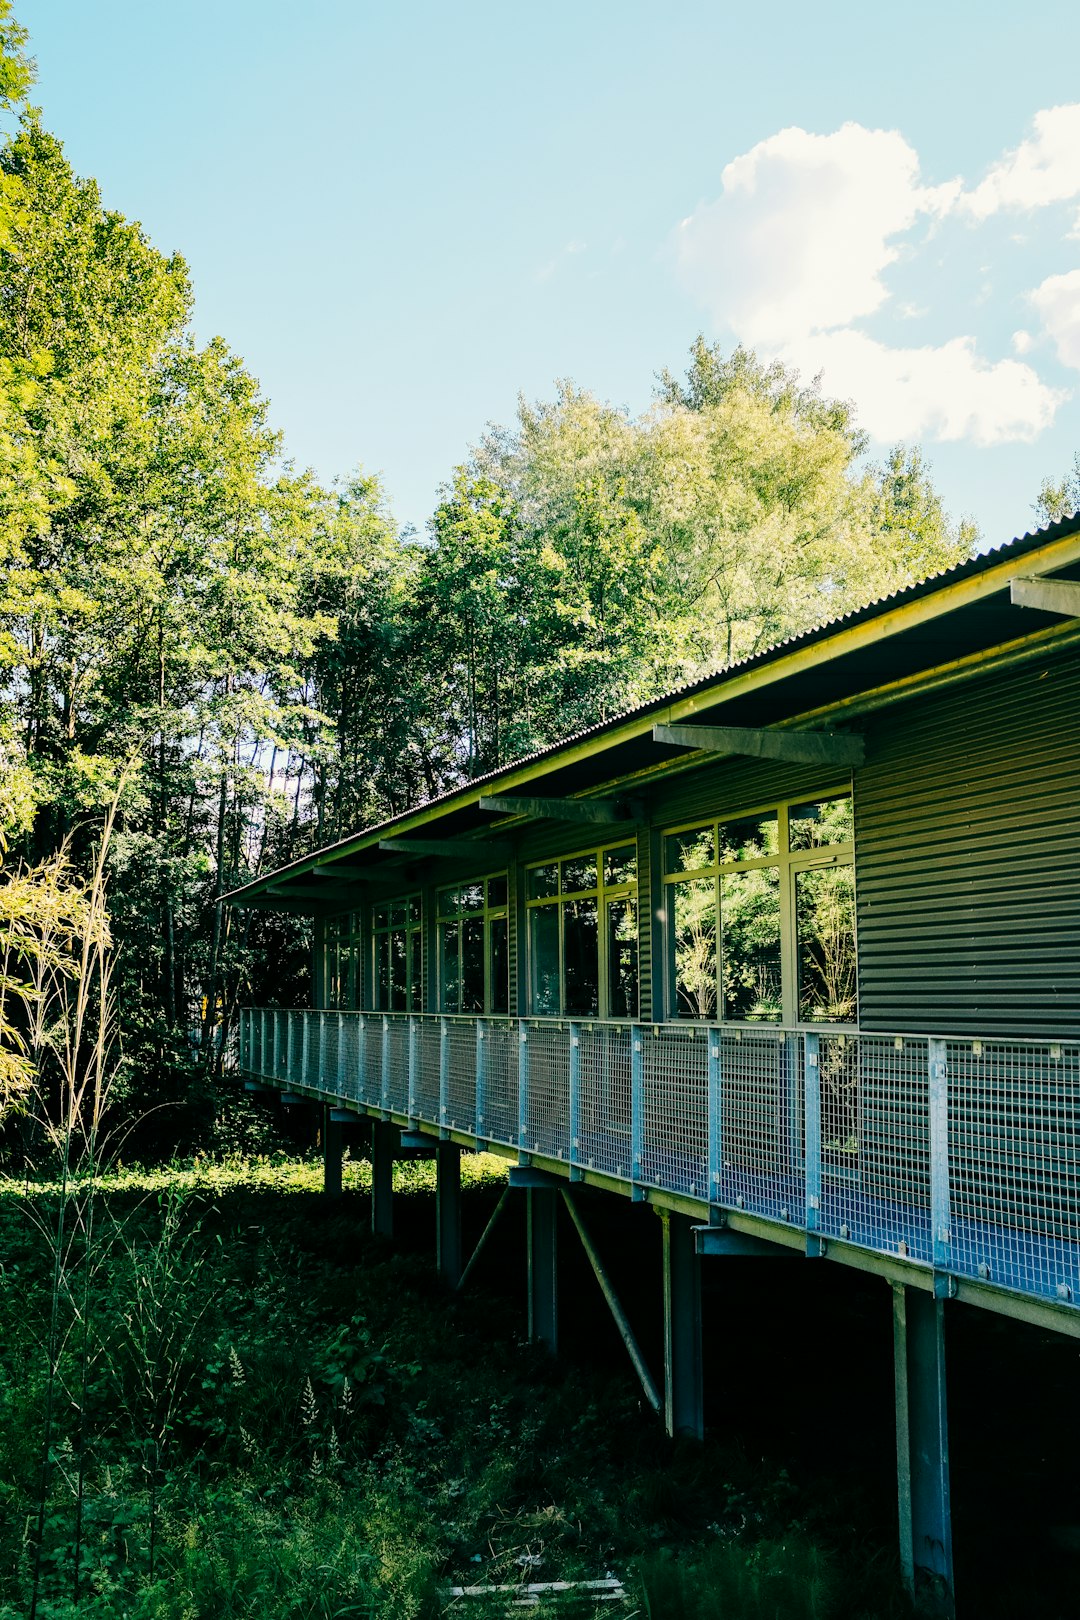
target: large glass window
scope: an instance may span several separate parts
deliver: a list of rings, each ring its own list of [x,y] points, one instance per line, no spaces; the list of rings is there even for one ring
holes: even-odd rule
[[[509,1008],[509,967],[506,874],[501,874],[439,891],[437,922],[440,1009],[446,1013],[505,1014]]]
[[[324,926],[324,960],[323,1005],[328,1008],[351,1009],[358,1005],[357,983],[361,946],[360,912],[353,912],[328,919]]]
[[[412,895],[373,908],[374,976],[374,1007],[381,1011],[421,1011],[423,1006],[423,952],[420,896]]]
[[[589,851],[526,868],[526,902],[528,925],[529,1003],[532,1014],[576,1017],[636,1018],[638,1011],[638,945],[636,845],[632,842]]]
[[[853,1022],[857,1020],[852,805],[850,793],[839,793],[811,802],[796,802],[668,833],[663,842],[668,905],[670,1003],[674,1016],[718,1021]]]

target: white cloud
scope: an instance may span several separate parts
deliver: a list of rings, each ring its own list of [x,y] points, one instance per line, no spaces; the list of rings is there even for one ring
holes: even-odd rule
[[[722,173],[722,196],[701,206],[680,226],[677,248],[681,279],[721,323],[729,325],[746,341],[777,345],[806,332],[843,326],[878,309],[889,295],[881,276],[901,251],[893,239],[910,228],[920,213],[946,213],[959,192],[959,182],[933,189],[919,185],[917,154],[898,132],[872,131],[852,122],[824,137],[793,127],[781,131],[730,162]]]
[[[1033,135],[993,165],[981,183],[960,198],[960,206],[980,221],[1004,209],[1030,210],[1080,197],[1080,103],[1041,110],[1033,118]]]
[[[1044,329],[1054,342],[1058,357],[1064,365],[1080,370],[1080,269],[1048,277],[1030,295],[1030,301],[1040,315]]]
[[[960,211],[979,220],[1007,207],[1033,208],[1080,195],[1080,105],[1041,111],[1034,120],[1034,135],[994,166],[979,186],[965,192],[959,179],[937,187],[922,184],[918,154],[900,133],[847,124],[829,136],[788,127],[727,164],[719,197],[700,206],[679,228],[676,245],[679,275],[690,292],[738,339],[813,376],[821,371],[826,392],[854,399],[866,429],[879,441],[930,436],[987,445],[1032,440],[1050,426],[1068,391],[1047,385],[1024,359],[1037,340],[1026,330],[1013,334],[1014,358],[991,360],[979,354],[974,336],[960,335],[937,345],[895,348],[859,329],[859,323],[883,309],[891,295],[885,274],[898,259],[926,242],[912,228]],[[1031,298],[1065,363],[1080,368],[1080,277],[1079,273],[1047,279]],[[995,297],[991,263],[964,315]],[[892,310],[899,320],[925,313],[910,301]]]
[[[957,337],[942,345],[896,349],[852,329],[811,335],[786,347],[784,354],[807,374],[822,373],[826,393],[856,400],[861,422],[874,438],[886,442],[932,435],[941,440],[969,440],[981,446],[1032,440],[1051,423],[1066,394],[1043,383],[1031,366],[1013,359],[989,362],[978,355],[972,337]]]

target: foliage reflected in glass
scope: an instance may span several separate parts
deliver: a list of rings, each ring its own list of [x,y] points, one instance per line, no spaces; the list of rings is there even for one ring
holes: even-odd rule
[[[779,822],[777,813],[773,811],[765,814],[720,823],[718,829],[718,860],[722,864],[758,859],[777,854],[779,849]]]
[[[701,870],[714,865],[714,830],[712,826],[669,834],[665,838],[665,869],[668,874]]]
[[[796,923],[798,959],[799,1019],[804,1022],[851,1022],[856,1020],[856,982],[854,870],[850,865],[813,868],[796,873]]]
[[[598,905],[595,899],[569,901],[561,907],[563,924],[565,987],[565,1013],[570,1016],[596,1016],[599,1009],[599,946]]]
[[[482,917],[470,916],[462,922],[460,955],[461,977],[461,1003],[460,1010],[464,1013],[482,1014],[485,1008],[484,957],[484,922]]]
[[[792,852],[797,852],[849,843],[853,838],[853,803],[849,794],[837,798],[792,806],[789,813],[789,846]]]
[[[716,883],[713,878],[691,880],[674,886],[674,912],[673,921],[676,1012],[677,1016],[704,1019],[715,1017],[717,1002],[717,951]]]
[[[722,1018],[730,1020],[777,1021],[782,1018],[782,984],[780,875],[777,867],[757,867],[725,874],[720,878]]]
[[[637,906],[633,899],[625,898],[609,901],[606,906],[607,926],[608,1016],[615,1018],[637,1018],[639,1005]]]
[[[586,891],[595,891],[597,887],[597,861],[594,855],[573,857],[561,863],[561,886],[563,895]]]
[[[632,843],[606,852],[604,858],[604,882],[606,887],[614,887],[635,882],[637,869],[636,856],[636,848]]]

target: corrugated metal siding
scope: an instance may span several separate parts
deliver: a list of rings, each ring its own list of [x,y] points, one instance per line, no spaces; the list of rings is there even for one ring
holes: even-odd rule
[[[637,830],[637,870],[639,1017],[646,1022],[652,1019],[654,1004],[653,974],[656,927],[653,888],[652,849],[653,839],[649,828],[644,826]]]
[[[524,949],[519,948],[521,917],[519,868],[516,862],[510,860],[508,864],[507,886],[509,1005],[510,1014],[519,1016],[524,1012],[525,1004],[520,973]]]
[[[857,772],[855,800],[861,1024],[869,1028],[980,1035],[1005,1034],[1047,1039],[1080,1037],[1080,661],[1073,655],[912,702],[876,717],[868,733],[867,764]]]

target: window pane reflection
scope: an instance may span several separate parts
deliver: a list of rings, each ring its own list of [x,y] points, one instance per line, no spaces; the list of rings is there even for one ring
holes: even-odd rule
[[[608,1015],[615,1018],[636,1018],[638,1014],[638,948],[636,903],[629,898],[607,903]]]
[[[850,1022],[856,1018],[856,985],[854,871],[850,866],[814,868],[796,873],[796,921],[798,960],[799,1020],[806,1022]]]
[[[714,861],[714,836],[712,826],[672,834],[665,837],[665,866],[668,873],[698,870],[712,865]]]
[[[604,859],[605,869],[604,880],[608,888],[632,882],[636,880],[636,848],[633,844],[606,852]]]
[[[777,854],[779,846],[778,815],[772,813],[720,823],[718,830],[719,853],[718,858],[721,864],[756,859]]]
[[[508,926],[506,917],[492,919],[490,926],[491,1011],[504,1014],[509,1011],[509,969]]]
[[[693,880],[674,886],[674,946],[675,1010],[678,1016],[704,1019],[715,1017],[717,996],[716,930],[716,883],[712,878]]]
[[[538,899],[552,897],[558,894],[558,867],[554,864],[530,869],[528,875],[528,899]]]
[[[461,925],[461,984],[462,988],[461,1011],[467,1013],[484,1013],[484,925],[482,917],[468,917]]]
[[[530,957],[530,1008],[536,1015],[551,1015],[560,1012],[559,957],[559,907],[543,907],[529,911]]]
[[[597,889],[597,862],[594,856],[574,857],[562,862],[562,890],[564,894]]]
[[[789,845],[793,852],[850,842],[853,837],[853,809],[851,796],[792,806],[789,813]]]
[[[780,877],[778,868],[764,867],[724,874],[721,880],[721,974],[723,1001],[722,1018],[730,1020],[780,1020],[782,1016],[782,973],[780,939]]]
[[[596,1016],[599,1005],[599,950],[598,907],[595,899],[570,902],[563,906],[565,967],[565,1012],[571,1016]]]

